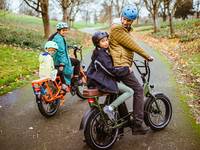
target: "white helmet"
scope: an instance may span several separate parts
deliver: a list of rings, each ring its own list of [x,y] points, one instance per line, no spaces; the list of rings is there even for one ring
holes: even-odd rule
[[[44,47],[47,52],[48,47],[49,48],[55,48],[57,51],[58,47],[57,43],[56,43],[52,41],[48,41],[45,45]]]

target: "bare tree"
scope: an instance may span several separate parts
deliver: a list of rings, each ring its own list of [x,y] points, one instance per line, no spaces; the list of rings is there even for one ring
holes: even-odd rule
[[[72,3],[69,9],[69,16],[71,25],[73,25],[73,23],[77,14],[80,10],[80,6],[84,4],[86,2],[83,0],[76,0],[72,1]]]
[[[196,0],[194,3],[194,9],[196,13],[196,18],[200,18],[200,0]]]
[[[144,2],[148,11],[149,11],[152,17],[154,26],[154,32],[157,32],[159,30],[158,17],[158,10],[160,6],[161,2],[161,0],[144,0]]]
[[[59,4],[61,6],[63,15],[62,20],[65,22],[69,22],[69,20],[68,9],[72,2],[77,0],[56,0]]]
[[[102,5],[103,6],[103,10],[101,15],[103,23],[105,21],[108,21],[111,26],[112,22],[112,18],[113,10],[114,1],[112,0],[110,1],[104,1]]]
[[[7,9],[7,4],[6,0],[0,0],[0,10],[7,10],[8,8]]]
[[[143,8],[143,2],[144,4],[143,0],[138,0],[133,3],[136,5],[138,12],[137,23],[138,25],[139,20],[139,16],[142,6]]]
[[[184,0],[177,2],[177,0],[164,0],[165,5],[166,5],[168,17],[169,17],[169,22],[170,32],[170,36],[173,37],[174,35],[173,19],[174,14],[178,5],[180,5],[184,4]]]
[[[163,0],[161,3],[160,9],[161,11],[161,15],[163,19],[163,21],[164,23],[167,19],[167,9],[166,2],[165,4]]]
[[[121,13],[121,11],[125,3],[125,0],[120,1],[122,0],[115,0],[114,3],[115,8],[116,12],[116,17],[120,17]],[[121,2],[121,3],[120,4],[120,2]]]
[[[48,38],[48,37],[50,33],[50,29],[49,14],[48,10],[49,4],[49,0],[24,0],[25,3],[30,7],[39,13],[41,13],[43,22],[44,30],[44,37],[47,38]]]
[[[26,15],[39,17],[40,13],[39,13],[33,9],[28,6],[25,2],[26,1],[22,1],[21,5],[20,3],[19,12],[21,14],[25,14]]]

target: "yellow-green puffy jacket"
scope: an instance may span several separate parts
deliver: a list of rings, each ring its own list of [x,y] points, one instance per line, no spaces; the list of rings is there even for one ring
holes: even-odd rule
[[[150,56],[141,48],[138,45],[133,39],[129,31],[121,25],[120,25],[111,29],[111,31],[109,37],[109,45],[110,43],[109,49],[113,60],[114,66],[132,66],[133,56],[134,52],[135,52],[146,59],[148,59]]]

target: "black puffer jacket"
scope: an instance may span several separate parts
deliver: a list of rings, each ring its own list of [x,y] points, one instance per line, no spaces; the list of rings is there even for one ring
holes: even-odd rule
[[[114,67],[113,64],[112,59],[109,53],[108,54],[108,49],[98,48],[97,48],[93,51],[92,60],[92,61],[87,71],[87,75],[91,84],[91,80],[92,82],[98,89],[104,92],[114,93],[118,93],[119,91],[118,87],[117,86],[117,81],[119,81],[121,77],[128,75],[130,73],[129,68],[128,66],[122,67]],[[89,87],[91,85],[90,83]]]

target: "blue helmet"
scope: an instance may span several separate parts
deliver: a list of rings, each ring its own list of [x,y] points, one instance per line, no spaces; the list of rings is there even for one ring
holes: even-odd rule
[[[59,30],[65,28],[69,28],[68,24],[64,22],[59,22],[56,26],[57,29]]]
[[[138,11],[136,6],[134,5],[126,5],[122,10],[122,17],[124,17],[130,20],[135,20],[138,16]]]

